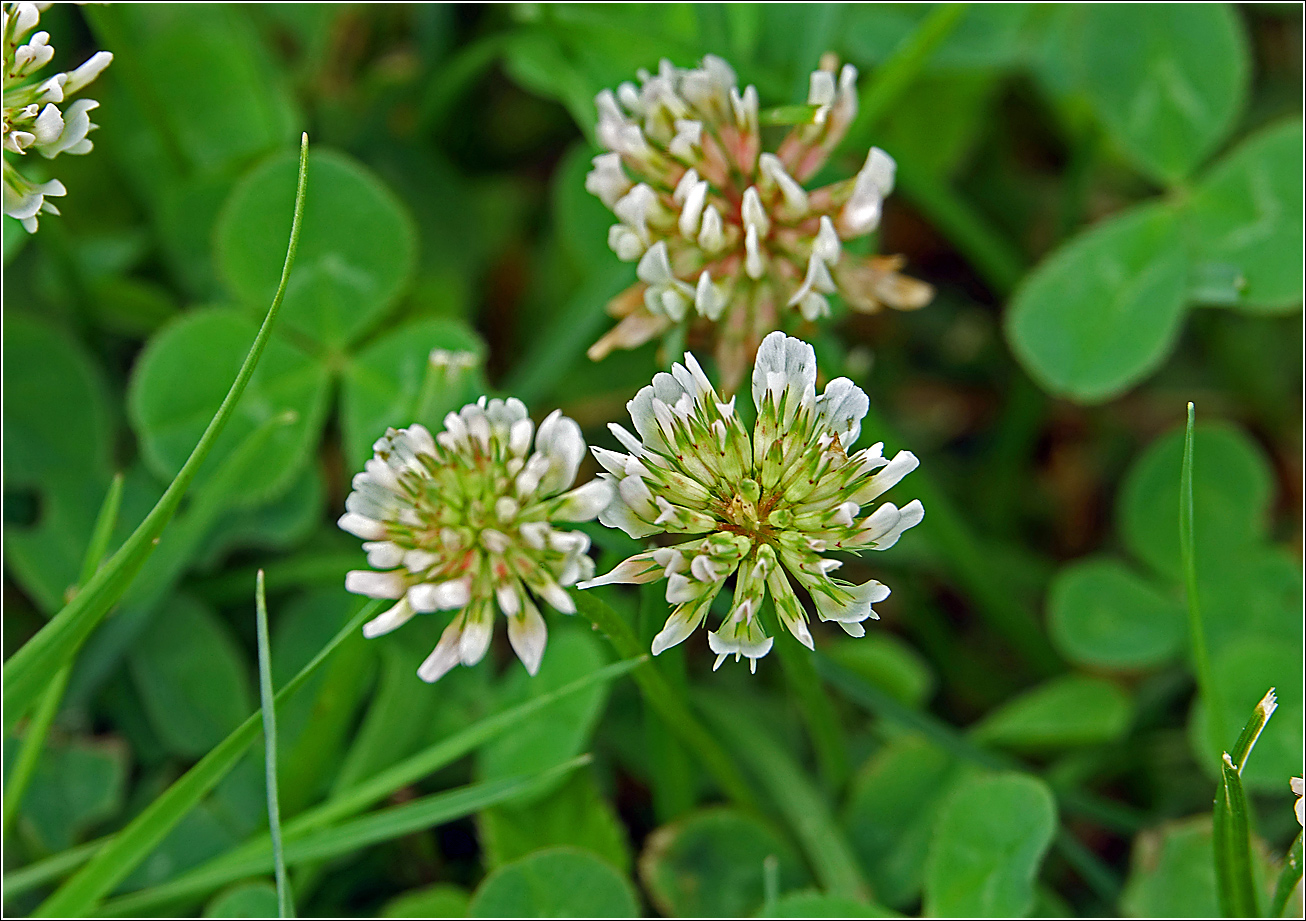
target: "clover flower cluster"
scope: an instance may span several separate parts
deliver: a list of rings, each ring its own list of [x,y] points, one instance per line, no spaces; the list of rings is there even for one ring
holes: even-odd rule
[[[845,64],[836,78],[832,61],[812,74],[804,120],[789,131],[773,154],[762,150],[758,94],[752,85],[741,90],[728,63],[709,54],[698,69],[681,69],[664,60],[655,75],[640,71],[640,88],[631,83],[598,94],[597,139],[609,152],[595,157],[585,187],[613,211],[619,221],[609,231],[609,245],[621,260],[637,263],[638,283],[612,300],[608,310],[621,321],[589,349],[595,361],[617,348],[634,348],[688,319],[715,329],[716,354],[726,392],[734,392],[764,335],[780,326],[781,314],[791,307],[809,321],[830,315],[828,296],[837,293],[855,310],[872,313],[885,305],[907,310],[923,306],[934,294],[928,285],[899,275],[900,257],[858,257],[844,252],[843,243],[877,229],[884,197],[893,189],[895,162],[883,151],[873,147],[857,176],[809,191],[805,186],[846,133],[857,112],[856,68]]]
[[[47,198],[65,196],[66,188],[56,178],[40,184],[25,178],[9,161],[8,154],[25,155],[33,149],[49,160],[63,153],[78,155],[87,153],[94,147],[87,134],[98,126],[91,122],[88,113],[99,105],[94,99],[78,99],[61,112],[59,105],[91,83],[112,61],[112,53],[99,51],[74,70],[42,79],[36,75],[55,55],[47,32],[39,31],[29,35],[39,22],[40,12],[50,4],[4,3],[2,37],[4,60],[3,95],[3,196],[4,214],[19,220],[30,234],[37,230],[39,213],[60,213]]]
[[[491,640],[496,606],[507,617],[510,643],[531,675],[538,672],[548,633],[536,603],[537,597],[567,615],[577,610],[566,589],[594,573],[587,534],[555,528],[553,523],[591,521],[611,500],[611,486],[597,479],[570,491],[586,448],[578,424],[555,410],[536,430],[521,400],[482,399],[446,416],[443,431],[433,437],[421,424],[388,431],[374,446],[375,455],[354,479],[340,527],[363,539],[371,569],[349,572],[346,590],[398,602],[364,627],[366,637],[378,636],[400,627],[416,614],[450,609],[458,612],[417,674],[432,683],[458,664],[473,665],[483,657]]]
[[[655,655],[685,640],[703,621],[731,574],[737,579],[728,615],[708,639],[718,667],[728,655],[749,657],[752,670],[774,643],[761,613],[769,589],[779,623],[810,649],[814,644],[793,582],[810,593],[820,620],[837,622],[850,636],[864,635],[863,620],[879,617],[871,607],[891,592],[875,579],[856,585],[830,576],[842,563],[823,555],[831,551],[885,550],[924,516],[918,499],[900,508],[886,501],[864,515],[863,511],[919,464],[914,454],[902,450],[890,462],[879,444],[850,453],[869,405],[867,395],[846,378],[835,379],[817,396],[815,355],[809,344],[776,331],[762,341],[752,376],[752,396],[759,415],[750,435],[735,409],[735,398],[724,402],[690,353],[668,373],[660,373],[627,404],[637,435],[615,424],[610,427],[629,454],[596,447],[592,449],[616,490],[598,520],[638,539],[663,534],[691,539],[634,555],[604,576],[580,584],[581,589],[608,583],[644,583],[667,578],[666,599],[675,608],[651,646]]]

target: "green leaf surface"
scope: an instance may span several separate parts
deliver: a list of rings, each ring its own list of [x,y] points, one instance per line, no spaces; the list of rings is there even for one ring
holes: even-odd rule
[[[608,864],[586,851],[568,848],[556,848],[538,852],[493,872],[484,880],[471,899],[468,913],[470,917],[523,917],[538,918],[561,917],[636,917],[639,912],[635,892],[629,881]]]
[[[1268,688],[1275,688],[1279,705],[1256,744],[1255,751],[1242,773],[1242,782],[1249,791],[1279,792],[1284,788],[1285,778],[1300,775],[1302,765],[1303,721],[1302,645],[1299,634],[1295,637],[1250,636],[1213,650],[1211,656],[1212,676],[1225,711],[1217,720],[1223,736],[1216,741],[1210,738],[1205,702],[1199,698],[1192,708],[1188,726],[1191,747],[1199,763],[1212,779],[1218,778],[1222,751],[1231,751],[1243,725]]]
[[[46,851],[60,851],[75,845],[95,824],[114,817],[123,808],[127,782],[128,750],[117,742],[96,742],[84,739],[70,739],[66,741],[50,740],[41,751],[21,805],[19,821],[24,836]],[[16,739],[5,746],[5,790],[9,794],[9,773],[20,751]]]
[[[94,526],[95,510],[108,485],[111,469],[111,426],[106,388],[99,369],[82,347],[52,325],[11,308],[4,316],[4,389],[3,442],[6,505],[5,536],[6,565],[44,611],[53,612],[65,603],[65,591],[77,582],[81,558]]]
[[[1211,815],[1205,814],[1143,831],[1134,840],[1131,854],[1129,875],[1121,898],[1121,908],[1127,917],[1221,917],[1213,854]],[[1255,842],[1253,866],[1259,888],[1265,889],[1264,881],[1269,878],[1268,865],[1264,847]]]
[[[512,733],[499,736],[480,751],[477,762],[478,779],[489,780],[538,772],[573,758],[585,748],[607,700],[607,686],[595,686],[552,704],[537,713],[530,722]],[[608,662],[608,656],[600,641],[589,631],[555,617],[551,622],[548,643],[539,672],[533,678],[515,661],[502,686],[500,702],[504,709],[550,692],[598,670]],[[524,801],[528,803],[553,791],[544,786]]]
[[[205,907],[203,916],[210,918],[263,918],[278,917],[278,907],[277,894],[275,887],[265,882],[253,882],[239,884],[228,889],[210,901]]]
[[[109,47],[120,59],[116,69],[129,69],[138,80],[130,81],[132,91],[149,95],[136,101],[147,108],[158,131],[165,133],[188,164],[201,171],[214,171],[240,164],[293,138],[294,117],[291,98],[244,9],[213,4],[194,8],[179,6],[157,9],[127,5],[110,11],[119,27],[111,35],[130,40],[125,48],[112,41]],[[284,225],[271,248],[279,262],[286,233]],[[284,215],[292,211],[287,200]]]
[[[1198,264],[1225,265],[1236,268],[1239,285],[1232,305],[1253,313],[1275,313],[1297,310],[1302,303],[1303,271],[1300,257],[1303,241],[1303,124],[1295,119],[1274,124],[1244,141],[1202,177],[1184,211],[1195,260]]]
[[[1098,403],[1121,394],[1152,372],[1165,360],[1178,335],[1186,296],[1188,265],[1174,211],[1164,204],[1148,204],[1129,209],[1086,230],[1053,253],[1022,281],[1004,317],[1007,337],[1018,360],[1047,392],[1086,403]]]
[[[462,322],[444,319],[425,319],[400,327],[370,343],[344,365],[342,379],[342,425],[347,461],[351,469],[361,470],[365,461],[373,455],[372,446],[388,426],[402,428],[419,421],[435,432],[443,428],[443,416],[476,399],[487,387],[481,367],[462,370],[441,370],[431,367],[428,357],[433,349],[472,353],[482,359],[486,348],[477,335]]]
[[[1209,561],[1259,541],[1265,533],[1273,491],[1272,471],[1262,449],[1240,430],[1226,423],[1200,423],[1194,429],[1193,499],[1195,563],[1200,577]],[[1117,518],[1126,547],[1157,572],[1178,582],[1182,576],[1178,525],[1179,482],[1184,438],[1182,426],[1156,439],[1130,467],[1118,497]],[[1211,612],[1203,599],[1206,619],[1233,614]]]
[[[229,511],[219,519],[205,539],[202,557],[196,562],[200,568],[216,568],[227,555],[236,549],[257,548],[268,550],[286,550],[305,539],[322,518],[325,495],[322,474],[312,463],[304,466],[279,498],[255,507],[239,507]]]
[[[202,756],[238,726],[254,707],[252,683],[244,652],[233,637],[229,626],[203,605],[186,595],[175,595],[165,603],[149,630],[143,631],[133,647],[129,662],[132,678],[153,729],[172,753],[192,757]]]
[[[1246,101],[1250,67],[1248,42],[1239,16],[1229,4],[1102,4],[1084,6],[1081,35],[1084,86],[1099,118],[1132,161],[1147,174],[1168,183],[1177,183],[1193,172],[1230,132]]]
[[[959,778],[957,759],[918,735],[904,734],[892,740],[865,764],[853,782],[841,819],[851,844],[866,874],[878,901],[895,908],[907,908],[919,895],[923,881],[925,861],[937,816],[950,786]]]
[[[1186,640],[1185,611],[1180,601],[1135,573],[1131,567],[1111,557],[1101,556],[1074,561],[1056,574],[1048,592],[1048,617],[1050,634],[1058,649],[1073,662],[1093,667],[1128,670],[1152,667],[1173,659],[1183,650]]]
[[[782,890],[807,884],[809,877],[790,846],[770,827],[758,819],[731,808],[714,807],[697,811],[658,829],[648,839],[639,861],[640,876],[654,906],[666,917],[744,917],[761,909],[764,898],[764,861],[771,856],[778,860],[778,880]]]
[[[924,913],[933,916],[1017,917],[1028,913],[1034,902],[1034,880],[1057,827],[1057,810],[1051,791],[1040,781],[1028,775],[1005,773],[968,780],[953,790],[940,814],[926,866]]]
[[[534,851],[553,846],[572,846],[592,852],[625,873],[631,870],[631,852],[625,829],[608,799],[600,792],[590,771],[577,771],[557,790],[545,798],[525,805],[507,804],[484,810],[477,817],[478,836],[487,866],[491,869],[519,859]]]
[[[858,639],[838,637],[824,650],[834,661],[887,692],[902,703],[912,707],[921,707],[929,700],[935,690],[936,678],[927,661],[908,644],[892,634],[878,632]]]
[[[99,849],[91,860],[38,907],[36,915],[73,915],[85,913],[135,869],[169,833],[238,762],[257,736],[261,726],[261,714],[253,713],[234,731],[215,747]],[[379,603],[366,606],[289,682],[277,694],[278,704],[290,698],[341,643],[350,639],[361,642],[355,631],[379,609]]]
[[[997,747],[1019,750],[1043,750],[1111,742],[1121,737],[1127,728],[1131,710],[1130,699],[1117,684],[1102,678],[1071,674],[1053,679],[1025,692],[990,713],[974,730],[975,740]]]
[[[128,395],[128,410],[145,458],[152,470],[165,481],[175,476],[221,402],[257,330],[253,322],[233,309],[216,308],[186,313],[152,339],[136,363]],[[328,379],[326,370],[298,347],[274,335],[229,425],[215,443],[212,459],[199,481],[207,480],[249,439],[258,438],[255,456],[241,459],[240,492],[231,499],[233,505],[251,505],[285,492],[303,467],[318,439],[327,406]]]
[[[309,157],[310,188],[306,198],[297,267],[285,295],[283,326],[300,334],[330,353],[337,353],[373,327],[407,286],[415,263],[416,241],[410,217],[394,194],[364,167],[341,153],[317,149]],[[296,160],[288,151],[257,166],[236,186],[221,213],[215,233],[216,257],[222,275],[239,300],[257,310],[275,291],[280,269],[280,242],[286,234]]]
[[[787,893],[755,917],[770,918],[844,918],[897,917],[901,916],[878,905],[824,894],[814,890]]]
[[[438,883],[431,886],[408,891],[387,901],[381,909],[380,916],[398,918],[467,918],[470,895],[464,888],[448,883]]]

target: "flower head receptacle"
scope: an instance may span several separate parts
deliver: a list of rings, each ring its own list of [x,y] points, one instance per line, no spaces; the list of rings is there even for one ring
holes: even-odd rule
[[[668,373],[660,373],[628,405],[637,435],[615,424],[611,428],[629,454],[593,447],[616,491],[598,520],[638,539],[660,534],[689,539],[632,556],[603,577],[580,584],[581,589],[608,583],[645,583],[666,577],[671,615],[651,646],[655,655],[687,638],[706,618],[713,600],[733,573],[736,586],[728,615],[708,639],[719,665],[729,655],[749,657],[753,669],[774,643],[759,614],[769,591],[779,623],[810,649],[814,645],[794,583],[810,594],[820,620],[834,621],[852,636],[864,635],[863,620],[878,617],[871,606],[889,596],[889,589],[875,579],[856,585],[830,576],[842,563],[823,555],[831,551],[885,550],[925,515],[916,499],[900,508],[887,501],[863,512],[919,463],[906,450],[887,460],[880,444],[851,452],[869,403],[866,394],[845,377],[830,382],[820,396],[816,391],[817,368],[813,348],[802,341],[774,331],[761,342],[752,376],[752,397],[759,413],[751,432],[742,424],[732,399],[724,402],[690,353]]]
[[[792,310],[810,322],[830,314],[829,295],[837,294],[854,310],[873,313],[885,305],[902,309],[920,308],[932,298],[932,287],[898,274],[900,257],[858,257],[844,251],[843,243],[877,229],[884,197],[892,191],[896,163],[884,152],[873,147],[857,176],[812,190],[805,187],[846,133],[857,112],[856,68],[845,64],[836,77],[834,62],[812,73],[807,107],[773,153],[763,150],[758,95],[753,85],[740,90],[733,69],[711,54],[696,69],[681,69],[664,60],[656,74],[640,73],[641,87],[628,82],[599,94],[597,138],[608,153],[595,157],[585,187],[613,211],[619,222],[610,229],[609,244],[620,259],[637,263],[638,283],[612,301],[608,310],[621,321],[589,349],[595,361],[617,348],[633,348],[685,322],[713,339],[725,393],[734,393],[765,334],[780,327],[783,314]]]
[[[1,28],[4,62],[3,91],[3,213],[20,221],[29,234],[37,230],[39,213],[59,214],[50,198],[66,195],[66,188],[57,180],[34,182],[23,175],[10,160],[10,156],[24,156],[32,150],[51,160],[62,153],[77,155],[89,153],[94,145],[87,135],[98,126],[90,121],[89,113],[99,105],[94,99],[76,99],[62,111],[59,106],[94,80],[112,62],[112,53],[99,51],[74,70],[43,78],[37,75],[55,56],[46,31],[32,32],[38,26],[42,5],[31,3],[3,3]]]
[[[562,613],[573,614],[576,607],[566,588],[594,574],[587,534],[555,528],[555,523],[591,521],[611,500],[611,485],[598,479],[571,490],[586,448],[579,426],[556,410],[536,428],[520,400],[482,399],[446,416],[443,431],[434,436],[422,425],[390,430],[374,445],[375,455],[354,479],[340,527],[363,539],[371,570],[350,571],[345,582],[348,591],[398,602],[364,627],[365,636],[374,637],[399,628],[416,614],[450,609],[457,612],[417,674],[432,683],[458,664],[473,665],[483,657],[491,641],[496,607],[507,617],[509,641],[531,675],[538,672],[548,633],[536,602],[541,600]]]

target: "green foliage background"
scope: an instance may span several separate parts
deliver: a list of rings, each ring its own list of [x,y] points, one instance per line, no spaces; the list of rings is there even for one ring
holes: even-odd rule
[[[633,393],[670,359],[653,345],[591,365],[583,350],[608,327],[603,304],[634,277],[605,247],[609,213],[584,191],[597,93],[668,57],[682,67],[719,53],[772,105],[798,101],[821,54],[832,50],[861,69],[862,113],[835,159],[850,176],[873,143],[900,164],[877,244],[939,290],[927,309],[804,326],[826,377],[853,376],[873,400],[864,438],[917,452],[923,465],[907,482],[929,514],[891,553],[847,568],[893,586],[881,620],[861,641],[819,630],[820,672],[834,737],[811,739],[796,681],[775,661],[712,673],[706,643],[690,641],[655,662],[740,768],[752,803],[731,799],[624,676],[595,681],[390,790],[366,817],[328,820],[291,870],[300,913],[442,916],[607,915],[1197,915],[1217,913],[1209,813],[1219,760],[1268,686],[1281,701],[1245,773],[1264,880],[1296,832],[1287,779],[1302,770],[1302,27],[1297,5],[971,5],[949,18],[930,5],[748,4],[427,6],[118,4],[53,8],[42,17],[64,69],[105,47],[116,59],[87,93],[100,101],[92,155],[21,164],[36,178],[60,177],[69,193],[34,238],[4,219],[4,645],[7,658],[68,599],[114,473],[125,475],[114,550],[176,475],[233,379],[277,284],[291,219],[299,131],[312,137],[303,237],[280,320],[244,397],[147,567],[82,649],[5,848],[6,910],[28,913],[88,856],[257,709],[253,572],[267,570],[274,683],[279,689],[361,609],[342,579],[364,560],[356,540],[335,529],[349,481],[386,425],[431,422],[485,391],[521,396],[538,418],[559,406],[599,445]],[[585,622],[555,616],[541,674],[529,681],[500,634],[488,660],[427,687],[413,673],[444,625],[432,616],[370,643],[352,634],[279,712],[281,813],[287,822],[504,711],[590,675],[620,658]],[[266,828],[261,752],[250,751],[107,896],[122,911],[258,916],[276,912],[269,862],[169,896],[165,887],[220,861]],[[1195,693],[1176,522],[1186,401],[1197,403],[1194,480],[1197,577],[1219,711]],[[655,587],[602,594],[646,646],[667,612]],[[484,368],[423,394],[427,355],[435,347],[476,351]],[[631,540],[593,525],[600,572],[632,550]],[[568,764],[523,791],[512,782]]]

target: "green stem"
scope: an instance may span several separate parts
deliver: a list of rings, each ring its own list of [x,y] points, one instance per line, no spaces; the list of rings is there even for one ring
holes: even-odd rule
[[[776,630],[775,648],[779,655],[786,679],[797,700],[815,751],[819,771],[828,790],[833,793],[842,789],[851,772],[848,754],[834,705],[817,674],[810,652],[791,636],[786,629]]]
[[[37,700],[46,683],[72,658],[111,607],[126,590],[154,548],[194,478],[235,409],[265,348],[282,303],[299,240],[306,184],[308,147],[306,134],[302,137],[298,183],[289,244],[278,288],[265,319],[226,397],[182,468],[143,522],[81,592],[8,660],[3,671],[4,725],[8,732]]]
[[[261,569],[256,577],[256,620],[261,711],[263,716],[263,732],[265,744],[265,781],[270,833],[278,898],[278,916],[282,918],[294,917],[293,900],[287,875],[283,844],[278,790],[276,709],[272,683],[272,672],[264,577]]]
[[[695,755],[729,797],[748,811],[758,812],[758,804],[754,792],[728,754],[694,714],[683,694],[666,680],[651,661],[646,661],[632,673],[646,704],[661,715],[666,724]],[[605,635],[622,658],[635,658],[645,653],[632,630],[613,609],[590,591],[578,593],[577,602],[578,611],[599,631]]]

